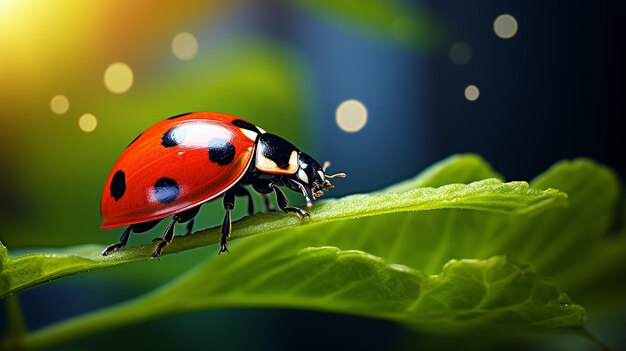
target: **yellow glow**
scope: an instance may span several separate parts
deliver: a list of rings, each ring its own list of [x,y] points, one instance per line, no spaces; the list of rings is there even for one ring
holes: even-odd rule
[[[465,42],[457,42],[451,46],[449,53],[451,61],[455,64],[460,65],[464,65],[468,63],[471,59],[472,55],[472,50],[469,44]]]
[[[177,35],[172,42],[172,50],[175,56],[179,59],[184,61],[193,59],[196,55],[198,51],[198,43],[194,35],[184,32]]]
[[[67,112],[69,108],[69,101],[67,97],[63,95],[57,95],[52,98],[52,99],[50,103],[51,110],[56,114],[62,115],[63,114]]]
[[[504,14],[497,17],[494,22],[493,26],[495,32],[497,36],[503,39],[508,39],[514,37],[518,30],[518,24],[515,18],[508,14]]]
[[[480,94],[480,92],[477,86],[473,85],[470,85],[465,88],[465,95],[466,99],[470,101],[474,101],[478,99]]]
[[[339,105],[336,111],[336,122],[341,130],[348,132],[352,132],[352,133],[360,131],[367,124],[367,110],[363,103],[355,99],[351,99],[343,102]]]
[[[0,0],[0,11],[5,12],[9,11],[11,6],[16,6],[18,2],[18,0]]]
[[[104,83],[107,89],[113,93],[120,94],[127,92],[131,87],[133,83],[133,73],[131,69],[127,64],[118,62],[110,65],[106,70],[104,74]]]
[[[85,54],[76,61],[76,55],[87,43],[87,38],[99,24],[96,18],[99,13],[95,2],[63,0],[54,1],[14,0],[0,0],[0,75],[12,84],[0,84],[0,94],[13,97],[32,98],[38,93],[37,99],[47,99],[46,88],[53,89],[58,88],[58,77],[75,73],[76,69],[67,62],[81,62],[79,67],[84,66],[83,61],[90,62]],[[33,89],[33,81],[38,81],[37,89]],[[71,11],[59,11],[59,9],[71,9]]]
[[[97,121],[96,117],[92,114],[87,113],[82,115],[79,119],[79,126],[82,131],[87,132],[91,132],[95,130],[97,126]]]

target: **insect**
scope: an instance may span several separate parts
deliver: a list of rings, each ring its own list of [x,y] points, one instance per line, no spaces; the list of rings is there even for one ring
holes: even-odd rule
[[[333,187],[329,179],[336,177],[346,177],[344,173],[329,175],[325,173],[328,163],[323,167],[315,160],[284,139],[235,116],[213,112],[194,112],[171,117],[154,125],[135,138],[119,157],[106,181],[101,201],[102,229],[126,226],[119,242],[107,247],[101,255],[106,256],[124,247],[131,233],[141,233],[149,230],[166,217],[173,216],[152,256],[159,258],[163,249],[174,238],[174,226],[178,223],[187,223],[187,234],[192,232],[195,218],[202,204],[222,196],[225,214],[222,226],[219,253],[228,252],[227,240],[231,232],[231,212],[234,208],[236,196],[248,197],[248,214],[254,213],[252,197],[245,185],[251,185],[254,190],[262,194],[267,211],[272,209],[268,194],[274,192],[279,209],[286,213],[294,213],[301,218],[308,217],[308,213],[297,207],[288,206],[288,200],[279,186],[284,186],[303,195],[309,209],[313,200],[323,195],[325,191]]]

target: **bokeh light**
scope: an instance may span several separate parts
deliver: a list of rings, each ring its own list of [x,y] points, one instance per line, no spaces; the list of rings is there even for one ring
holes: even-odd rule
[[[133,83],[133,72],[129,66],[124,63],[118,62],[110,65],[106,70],[104,74],[104,83],[107,89],[113,93],[117,94],[121,94],[127,92],[131,87]]]
[[[465,98],[470,101],[474,101],[478,99],[480,94],[480,92],[477,86],[475,85],[470,85],[465,88],[464,95],[465,93]]]
[[[56,114],[61,115],[67,112],[69,108],[69,101],[67,97],[63,95],[57,95],[52,98],[52,99],[50,103],[51,110]]]
[[[78,123],[81,130],[85,132],[91,132],[95,130],[97,126],[97,119],[94,115],[89,113],[85,113],[79,118],[79,122]]]
[[[497,36],[503,39],[508,39],[514,37],[518,30],[518,24],[515,18],[508,14],[504,14],[497,17],[494,22],[493,26],[495,32]]]
[[[367,124],[367,110],[364,104],[359,101],[354,99],[350,99],[343,102],[339,105],[336,111],[336,121],[340,129],[344,131],[353,133],[361,130]]]
[[[457,65],[465,65],[471,60],[472,56],[472,51],[471,47],[468,43],[464,42],[457,42],[452,45],[450,49],[449,55],[452,62]]]
[[[184,61],[193,59],[196,55],[198,51],[198,44],[197,40],[194,35],[184,32],[176,35],[172,42],[172,50],[175,56],[179,59]]]

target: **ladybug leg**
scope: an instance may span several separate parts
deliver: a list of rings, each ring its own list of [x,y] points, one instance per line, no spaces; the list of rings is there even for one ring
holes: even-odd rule
[[[129,238],[130,234],[134,227],[134,225],[129,225],[124,231],[121,237],[120,238],[120,242],[114,244],[109,246],[102,252],[102,256],[108,256],[109,254],[114,252],[122,248],[126,245]]]
[[[300,183],[291,181],[291,183],[300,188],[301,191],[304,197],[308,208],[311,208],[312,206],[312,201],[311,199],[313,196],[310,189],[309,189],[305,187],[301,184]]]
[[[163,235],[162,240],[157,246],[153,253],[153,257],[159,258],[164,247],[171,242],[174,236],[174,227],[176,223],[193,222],[195,217],[199,212],[200,206],[195,207],[190,209],[183,212],[177,214],[173,216],[173,219],[166,229]],[[193,227],[193,223],[187,225],[188,230]]]
[[[120,238],[120,242],[112,245],[108,247],[103,251],[102,255],[107,256],[113,252],[117,251],[125,246],[129,238],[131,232],[137,233],[141,233],[150,230],[160,222],[160,220],[156,220],[147,222],[138,223],[128,226]]]
[[[192,234],[193,230],[194,222],[195,222],[195,218],[193,218],[187,223],[186,230],[186,234]]]
[[[233,210],[235,201],[235,190],[231,189],[225,193],[223,202],[225,210],[225,215],[223,223],[221,229],[222,234],[220,240],[220,249],[218,255],[224,252],[229,252],[226,245],[227,241],[232,229],[230,211]]]
[[[173,220],[172,220],[166,229],[161,240],[154,251],[152,256],[156,258],[159,258],[163,249],[166,245],[170,243],[173,238],[174,234],[174,226],[178,221],[178,220],[177,216],[174,216]]]
[[[266,180],[257,180],[251,184],[255,190],[262,195],[264,201],[266,212],[274,212],[275,210],[273,206],[270,201],[269,193],[273,192],[273,190],[270,182]]]
[[[271,187],[274,191],[276,195],[277,203],[279,207],[282,211],[286,213],[291,213],[289,212],[295,213],[302,219],[305,217],[310,217],[308,213],[300,208],[294,207],[288,207],[288,201],[285,195],[281,189],[277,186],[271,183]]]
[[[253,199],[250,193],[247,188],[240,186],[238,186],[234,188],[235,194],[237,196],[246,196],[248,199],[248,214],[251,215],[254,213],[254,206]]]

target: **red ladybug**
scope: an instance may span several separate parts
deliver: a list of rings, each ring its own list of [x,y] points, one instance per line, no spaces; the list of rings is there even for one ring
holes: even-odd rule
[[[342,173],[325,175],[326,164],[322,168],[319,163],[287,141],[235,116],[212,112],[195,112],[175,116],[154,125],[132,141],[115,164],[106,182],[101,201],[102,229],[127,226],[118,243],[109,246],[101,254],[105,256],[125,246],[131,232],[140,233],[151,229],[163,218],[173,216],[160,242],[153,253],[153,257],[159,257],[163,249],[174,238],[174,224],[187,222],[187,233],[192,231],[194,220],[202,204],[222,196],[225,210],[219,253],[228,252],[226,245],[231,229],[230,211],[234,208],[235,196],[246,196],[248,200],[248,213],[254,212],[252,198],[245,185],[250,185],[264,197],[266,208],[271,209],[267,194],[274,192],[279,207],[284,213],[292,212],[303,218],[309,214],[298,207],[289,207],[285,195],[278,186],[283,185],[304,195],[308,208],[312,206],[312,200],[323,195],[323,191],[334,187],[327,179],[346,176]]]

